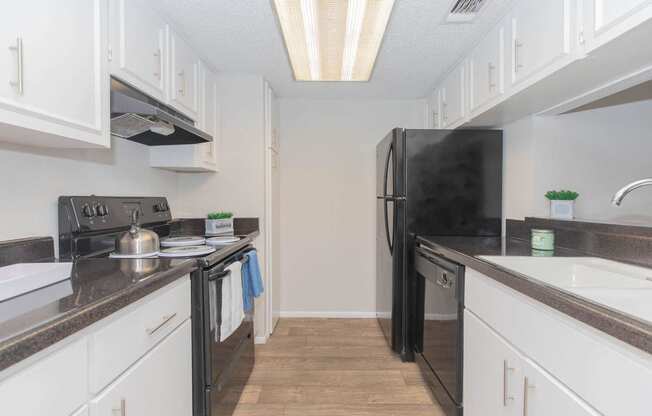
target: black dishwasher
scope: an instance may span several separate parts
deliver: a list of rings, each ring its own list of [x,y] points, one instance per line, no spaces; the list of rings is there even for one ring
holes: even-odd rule
[[[429,385],[447,416],[459,416],[463,414],[462,401],[463,349],[463,321],[464,267],[436,254],[424,246],[418,246],[415,253],[415,265],[418,288],[417,315],[416,359]]]

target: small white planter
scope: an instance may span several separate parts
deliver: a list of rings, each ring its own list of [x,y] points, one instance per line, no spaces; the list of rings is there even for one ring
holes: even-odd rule
[[[571,220],[574,218],[574,200],[550,200],[550,218],[560,219]]]
[[[217,235],[232,234],[234,233],[233,218],[227,219],[206,219],[205,223],[206,233],[208,235]]]

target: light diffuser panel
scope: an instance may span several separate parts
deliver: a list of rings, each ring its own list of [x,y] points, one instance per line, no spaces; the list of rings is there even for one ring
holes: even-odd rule
[[[274,0],[274,3],[295,78],[300,81],[369,81],[393,5],[395,0]]]

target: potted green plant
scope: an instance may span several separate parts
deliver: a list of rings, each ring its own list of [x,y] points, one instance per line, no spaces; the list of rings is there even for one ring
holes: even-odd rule
[[[207,215],[206,224],[206,235],[219,235],[232,234],[234,233],[233,220],[233,213],[229,212],[212,212]]]
[[[578,192],[567,190],[562,190],[558,191],[549,191],[544,195],[550,202],[550,217],[553,218],[570,220],[574,218],[574,202],[579,196]]]

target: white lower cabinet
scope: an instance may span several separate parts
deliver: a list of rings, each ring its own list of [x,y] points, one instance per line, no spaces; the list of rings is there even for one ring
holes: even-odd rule
[[[40,416],[44,415],[61,416],[71,415],[87,401],[88,375],[88,352],[85,338],[62,347],[54,352],[24,369],[0,381],[0,414],[16,416]]]
[[[464,316],[464,408],[466,416],[501,416],[505,415],[546,416],[559,415],[570,416],[598,416],[599,414],[546,372],[514,349],[511,345],[473,314],[466,310]]]
[[[470,312],[464,311],[464,374],[463,378],[464,406],[464,415],[469,416],[483,416],[490,415],[495,416],[518,415],[519,404],[517,400],[517,391],[522,372],[518,353],[502,339],[494,334],[489,328]]]
[[[189,319],[130,368],[112,384],[90,402],[90,416],[143,415],[170,416],[192,416],[192,390],[190,381],[192,377],[191,348],[191,325]]]
[[[507,390],[518,408],[518,415],[560,415],[649,416],[652,379],[652,355],[643,352],[508,287],[475,270],[467,268],[465,272],[464,371],[464,408],[481,409],[491,401],[501,401],[505,390],[501,390],[493,384],[503,385],[504,376],[499,370],[505,359],[517,351],[519,360],[508,359],[509,366],[516,369],[508,374],[510,384]],[[466,416],[483,414],[477,412],[467,413]]]

